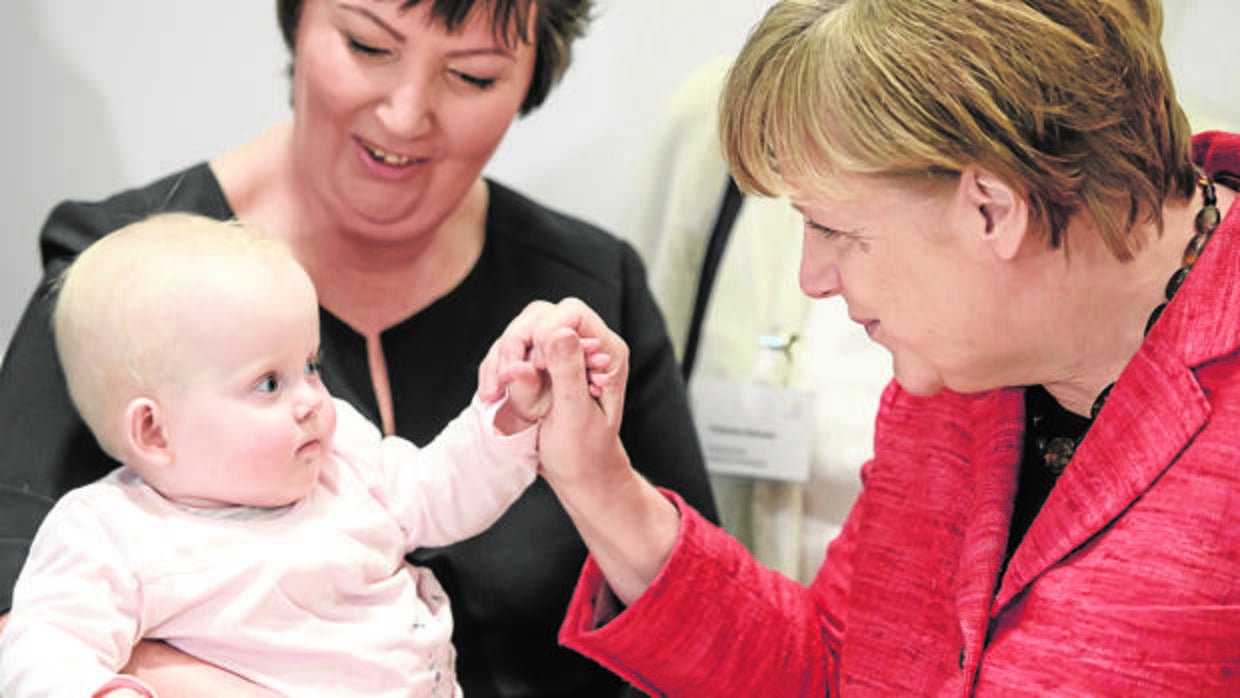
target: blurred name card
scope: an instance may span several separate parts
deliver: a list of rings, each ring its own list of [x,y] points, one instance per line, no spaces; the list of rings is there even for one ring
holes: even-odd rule
[[[732,381],[695,380],[691,392],[692,407],[698,436],[704,450],[708,468],[711,473],[798,482],[805,482],[809,479],[813,439],[813,395],[811,391]]]

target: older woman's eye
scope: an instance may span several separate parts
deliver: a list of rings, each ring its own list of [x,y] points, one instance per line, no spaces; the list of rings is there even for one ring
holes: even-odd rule
[[[279,381],[274,374],[268,374],[261,379],[255,386],[255,391],[261,393],[274,393],[278,390],[280,385]]]
[[[804,222],[805,226],[808,230],[817,234],[826,239],[831,239],[840,236],[843,232],[838,230],[821,225],[805,217]]]

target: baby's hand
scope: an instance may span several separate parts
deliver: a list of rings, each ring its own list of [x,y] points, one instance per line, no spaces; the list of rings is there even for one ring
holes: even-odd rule
[[[551,406],[551,396],[550,383],[545,360],[536,348],[528,348],[524,357],[500,357],[496,375],[500,384],[506,387],[508,399],[498,412],[495,419],[495,425],[503,434],[512,434],[534,425],[546,415]],[[579,337],[586,368],[585,380],[590,394],[598,397],[608,382],[611,357],[600,350],[601,342],[597,339]]]

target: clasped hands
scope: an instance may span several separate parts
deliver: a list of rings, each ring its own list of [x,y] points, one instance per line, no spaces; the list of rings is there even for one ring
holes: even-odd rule
[[[619,445],[619,434],[628,368],[628,346],[586,305],[574,297],[554,304],[535,300],[510,322],[499,339],[495,341],[479,367],[478,394],[484,400],[496,400],[508,392],[511,402],[523,406],[522,417],[539,422],[540,473],[553,486],[574,483],[614,457]]]
[[[619,437],[630,354],[626,343],[580,300],[569,298],[556,304],[533,302],[509,324],[479,367],[479,397],[485,400],[498,399],[507,390],[512,403],[538,396],[539,435],[539,471],[566,510],[614,594],[625,606],[634,603],[654,581],[671,553],[679,533],[679,512],[671,501],[633,469]]]

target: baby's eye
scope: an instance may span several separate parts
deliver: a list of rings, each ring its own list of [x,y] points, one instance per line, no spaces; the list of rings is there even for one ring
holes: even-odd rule
[[[306,375],[321,375],[322,366],[321,359],[315,358],[307,361],[306,366]]]
[[[261,393],[274,393],[278,390],[280,385],[279,381],[274,374],[268,374],[261,379],[255,386],[255,391]]]

